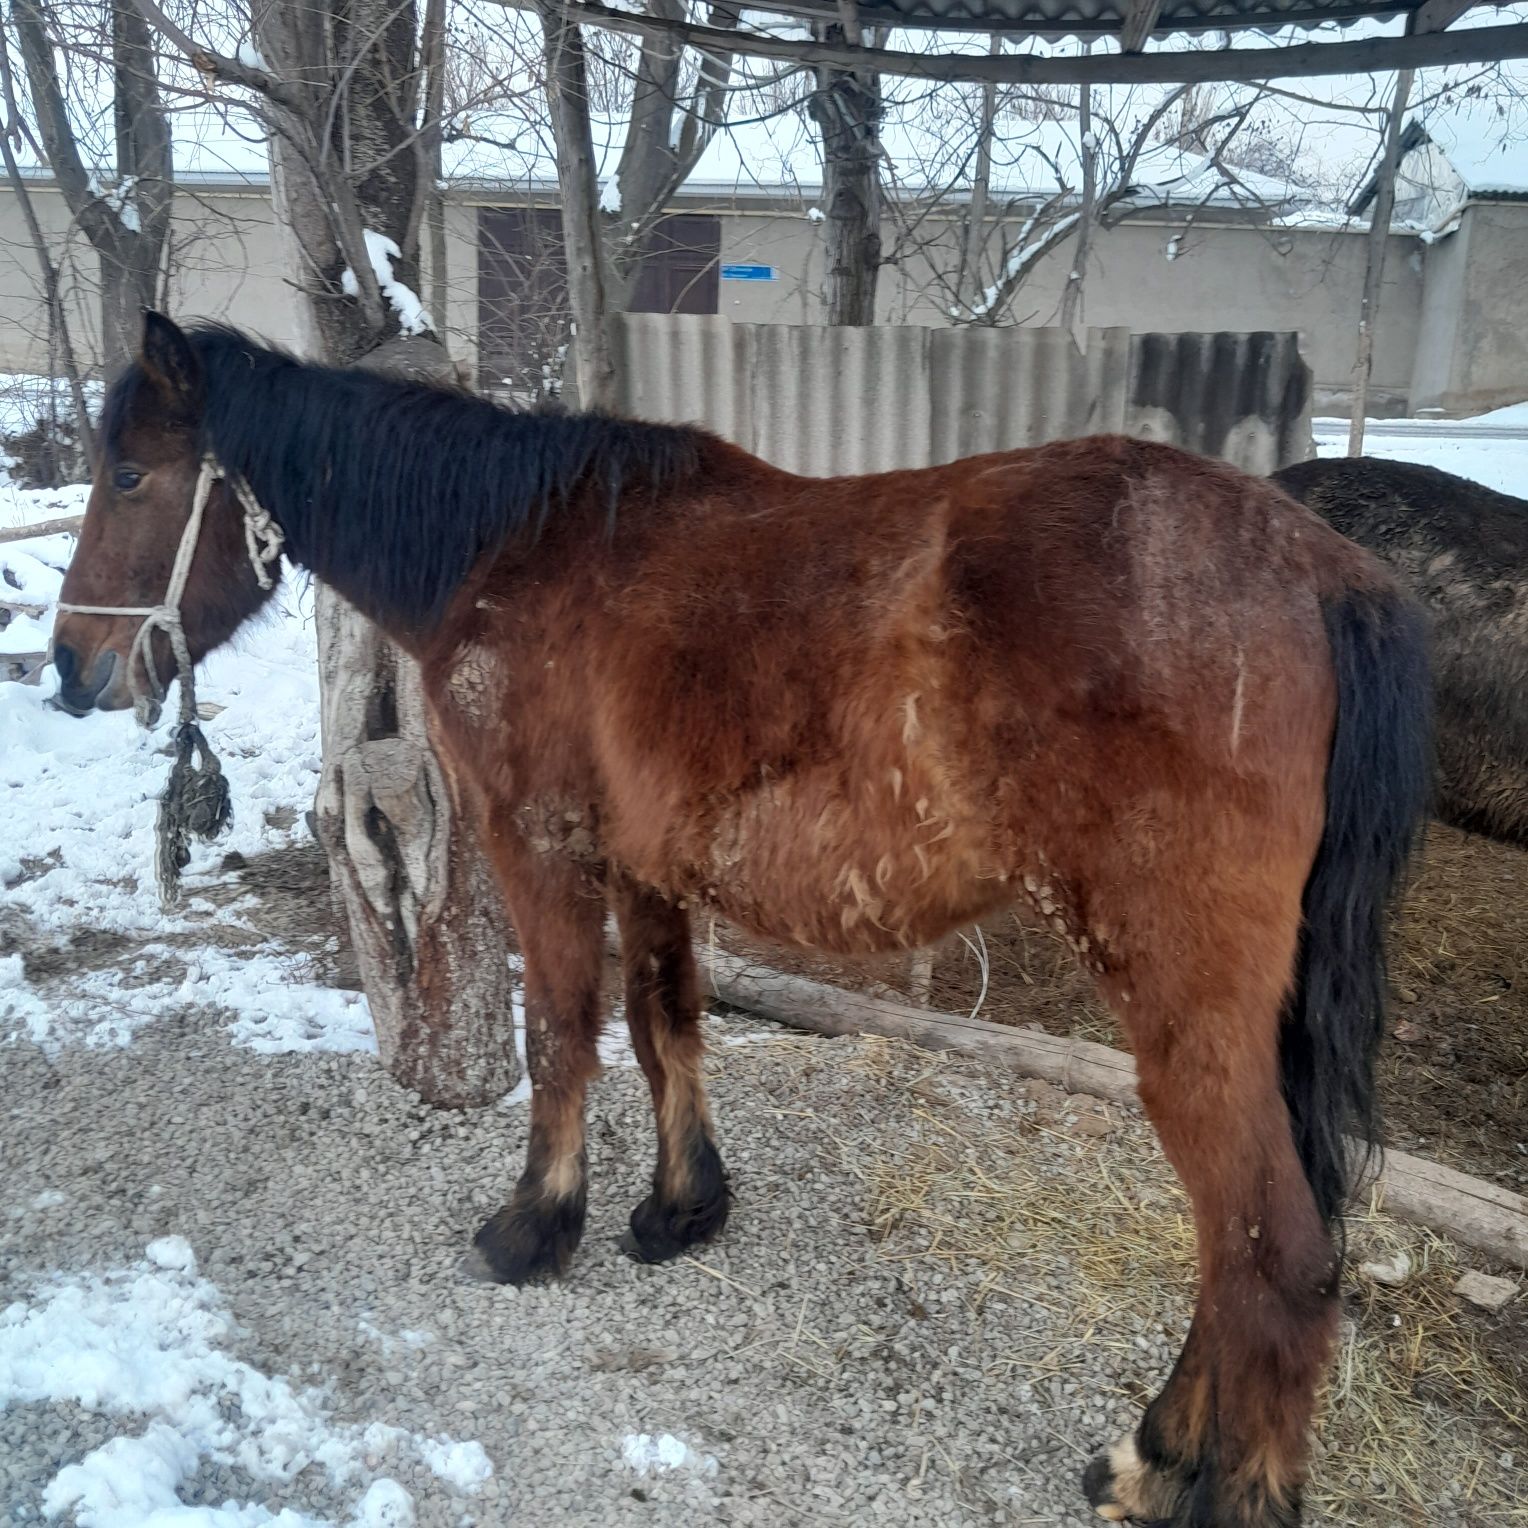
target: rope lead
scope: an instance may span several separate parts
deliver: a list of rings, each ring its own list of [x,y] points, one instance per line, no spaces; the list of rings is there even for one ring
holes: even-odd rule
[[[191,837],[209,843],[233,822],[230,786],[219,761],[196,722],[182,720],[173,733],[174,761],[166,787],[160,799],[156,825],[156,873],[162,905],[167,911],[180,902],[180,876],[189,861]]]

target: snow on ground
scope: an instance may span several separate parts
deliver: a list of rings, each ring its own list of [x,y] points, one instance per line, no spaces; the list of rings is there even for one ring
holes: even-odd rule
[[[89,484],[70,484],[51,490],[24,490],[13,483],[4,464],[0,462],[0,529],[11,529],[40,523],[44,521],[83,514],[90,491]]]
[[[1366,424],[1364,454],[1432,466],[1517,497],[1528,497],[1528,402],[1464,420],[1371,420]],[[1344,419],[1316,419],[1312,424],[1319,457],[1345,456],[1350,425]]]
[[[356,1497],[353,1525],[413,1523],[412,1499],[398,1482],[367,1468],[367,1460],[388,1448],[413,1449],[436,1477],[470,1495],[495,1473],[480,1443],[418,1436],[389,1424],[343,1425],[332,1420],[322,1391],[297,1389],[284,1377],[267,1375],[226,1351],[237,1330],[216,1286],[199,1276],[194,1250],[183,1237],[170,1235],[148,1243],[143,1260],[127,1268],[46,1280],[0,1312],[0,1406],[72,1401],[89,1412],[121,1419],[122,1431],[58,1471],[44,1491],[43,1507],[51,1517],[70,1511],[82,1528],[142,1528],[149,1523],[174,1523],[177,1528],[318,1528],[325,1521],[275,1504],[297,1477],[313,1467]],[[208,1462],[237,1467],[262,1487],[261,1499],[193,1509],[183,1504],[182,1489]]]

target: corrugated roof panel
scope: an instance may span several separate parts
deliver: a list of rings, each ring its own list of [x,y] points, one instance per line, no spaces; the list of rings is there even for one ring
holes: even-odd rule
[[[1124,0],[858,0],[857,11],[862,24],[954,29],[1007,30],[1055,38],[1118,36],[1128,7]],[[1311,27],[1405,14],[1419,7],[1419,0],[1273,0],[1164,0],[1153,34],[1212,29],[1274,31],[1291,26]],[[838,0],[780,0],[779,4],[750,5],[750,9],[771,10],[838,21]],[[1498,6],[1506,0],[1482,0],[1482,6]]]

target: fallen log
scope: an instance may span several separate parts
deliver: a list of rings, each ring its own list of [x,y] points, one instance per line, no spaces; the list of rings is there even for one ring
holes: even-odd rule
[[[83,514],[53,519],[25,526],[0,528],[0,544],[64,533],[78,534],[83,521]]]
[[[716,997],[724,1002],[792,1027],[830,1036],[871,1034],[904,1040],[925,1049],[958,1052],[1112,1102],[1138,1106],[1134,1063],[1128,1054],[1102,1045],[903,1005],[779,972],[710,947],[696,951]],[[1366,1188],[1377,1207],[1394,1218],[1435,1229],[1470,1247],[1528,1270],[1528,1198],[1407,1152],[1389,1151]]]

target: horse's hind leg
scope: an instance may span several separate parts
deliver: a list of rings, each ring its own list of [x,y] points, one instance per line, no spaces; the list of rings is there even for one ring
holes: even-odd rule
[[[532,1092],[527,1162],[509,1203],[484,1224],[474,1242],[495,1281],[516,1284],[563,1271],[583,1233],[586,1205],[585,1105],[586,1086],[598,1067],[597,1042],[601,1019],[604,902],[571,871],[548,861],[533,873],[512,881],[500,864],[506,885],[514,885],[510,912],[524,952],[526,1045]],[[506,839],[496,840],[502,853]]]
[[[1335,1328],[1338,1259],[1297,1151],[1280,1083],[1279,1034],[1288,976],[1293,966],[1299,914],[1298,880],[1292,877],[1281,897],[1265,887],[1208,906],[1189,893],[1156,901],[1156,935],[1106,982],[1133,1040],[1142,1102],[1194,1204],[1202,1290],[1188,1339],[1172,1375],[1135,1434],[1092,1463],[1083,1482],[1090,1500],[1103,1518],[1169,1522],[1175,1528],[1286,1528],[1298,1522],[1308,1429]]]
[[[660,1262],[719,1233],[727,1218],[730,1194],[714,1139],[701,1073],[703,1046],[699,1023],[700,997],[686,911],[649,889],[624,885],[616,890],[615,903],[621,933],[627,1016],[634,1049],[651,1088],[658,1133],[658,1157],[651,1194],[636,1207],[621,1245],[641,1261]]]

